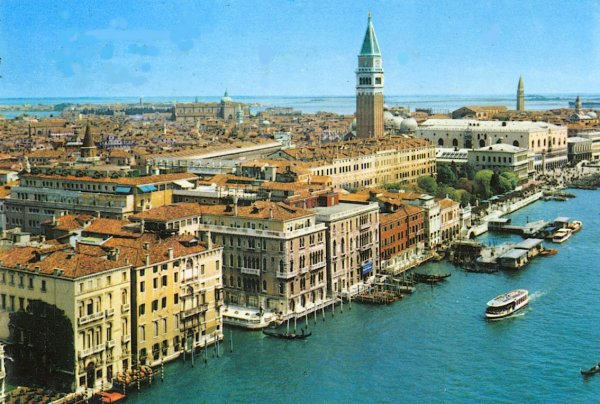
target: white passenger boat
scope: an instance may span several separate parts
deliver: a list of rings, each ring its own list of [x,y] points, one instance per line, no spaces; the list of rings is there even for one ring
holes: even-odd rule
[[[485,315],[487,319],[498,319],[509,316],[526,306],[529,302],[528,295],[528,291],[524,289],[518,289],[496,297],[488,302]]]
[[[554,234],[552,238],[552,242],[557,243],[562,243],[571,237],[572,231],[571,229],[567,228],[563,228],[558,230]]]

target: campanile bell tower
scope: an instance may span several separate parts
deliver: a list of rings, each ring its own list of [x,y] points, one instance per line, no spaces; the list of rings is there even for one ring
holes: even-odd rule
[[[369,13],[367,30],[365,35],[360,53],[358,56],[358,67],[356,71],[356,118],[357,124],[356,129],[357,137],[362,138],[381,137],[384,133],[384,120],[383,115],[384,95],[384,72],[382,66],[382,58],[378,43],[372,23],[371,13]]]

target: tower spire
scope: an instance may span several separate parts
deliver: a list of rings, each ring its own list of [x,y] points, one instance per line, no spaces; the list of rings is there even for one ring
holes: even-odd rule
[[[525,109],[524,94],[524,88],[522,76],[520,76],[518,84],[516,110],[519,111],[524,111]]]
[[[384,135],[383,118],[384,88],[384,71],[382,67],[382,58],[379,46],[372,23],[372,16],[369,11],[368,18],[368,22],[360,53],[358,56],[358,67],[356,71],[356,122],[357,120],[356,132],[357,136],[362,138],[375,137],[380,137]]]
[[[372,15],[370,11],[368,14],[368,24],[363,43],[361,50],[361,55],[381,55],[378,43],[373,26],[372,21]]]

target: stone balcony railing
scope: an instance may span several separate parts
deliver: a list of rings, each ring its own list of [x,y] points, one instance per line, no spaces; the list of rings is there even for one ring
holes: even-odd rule
[[[240,269],[243,274],[255,275],[259,276],[260,274],[260,269],[250,268],[241,267]]]
[[[121,307],[122,314],[123,313],[128,312],[130,309],[130,304],[123,304]]]
[[[290,271],[279,272],[281,271],[276,272],[276,277],[282,279],[287,279],[292,278],[298,275],[299,273],[297,270],[296,271],[288,272]]]
[[[79,358],[84,358],[91,355],[95,353],[101,352],[105,350],[105,344],[100,344],[85,350],[80,350],[78,353]]]
[[[201,304],[196,307],[186,310],[185,310],[180,313],[181,315],[182,320],[196,315],[207,311],[208,309],[208,304]]]
[[[107,318],[113,316],[115,311],[115,309],[114,308],[110,308],[106,310],[106,316]]]
[[[322,261],[311,265],[310,268],[311,271],[314,270],[324,267],[326,264],[326,262],[324,261]]]
[[[109,340],[111,341],[107,341],[106,346],[108,348],[112,348],[116,345],[116,341],[114,340]]]
[[[131,339],[131,335],[122,335],[121,339],[122,343],[125,343],[130,341]]]
[[[89,315],[83,316],[78,319],[78,323],[79,325],[83,325],[91,322],[99,320],[104,319],[105,315],[105,311],[100,311],[102,312],[93,313]]]

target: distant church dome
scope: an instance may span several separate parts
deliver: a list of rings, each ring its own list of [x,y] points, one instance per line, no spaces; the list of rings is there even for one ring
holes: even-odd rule
[[[403,118],[398,116],[394,116],[392,123],[392,127],[397,130],[401,130],[404,119]]]
[[[596,112],[592,111],[588,112],[587,114],[590,118],[591,119],[597,119],[598,116]]]
[[[402,132],[412,132],[416,130],[418,126],[417,121],[413,118],[407,118],[402,121],[401,124],[400,128]]]
[[[232,102],[233,101],[231,97],[230,98],[227,91],[225,91],[224,95],[221,99],[221,102],[224,103]]]
[[[267,120],[264,120],[260,123],[264,126],[267,126],[271,124],[271,122]]]
[[[384,111],[384,123],[387,124],[391,124],[394,118],[394,115],[389,111]]]

